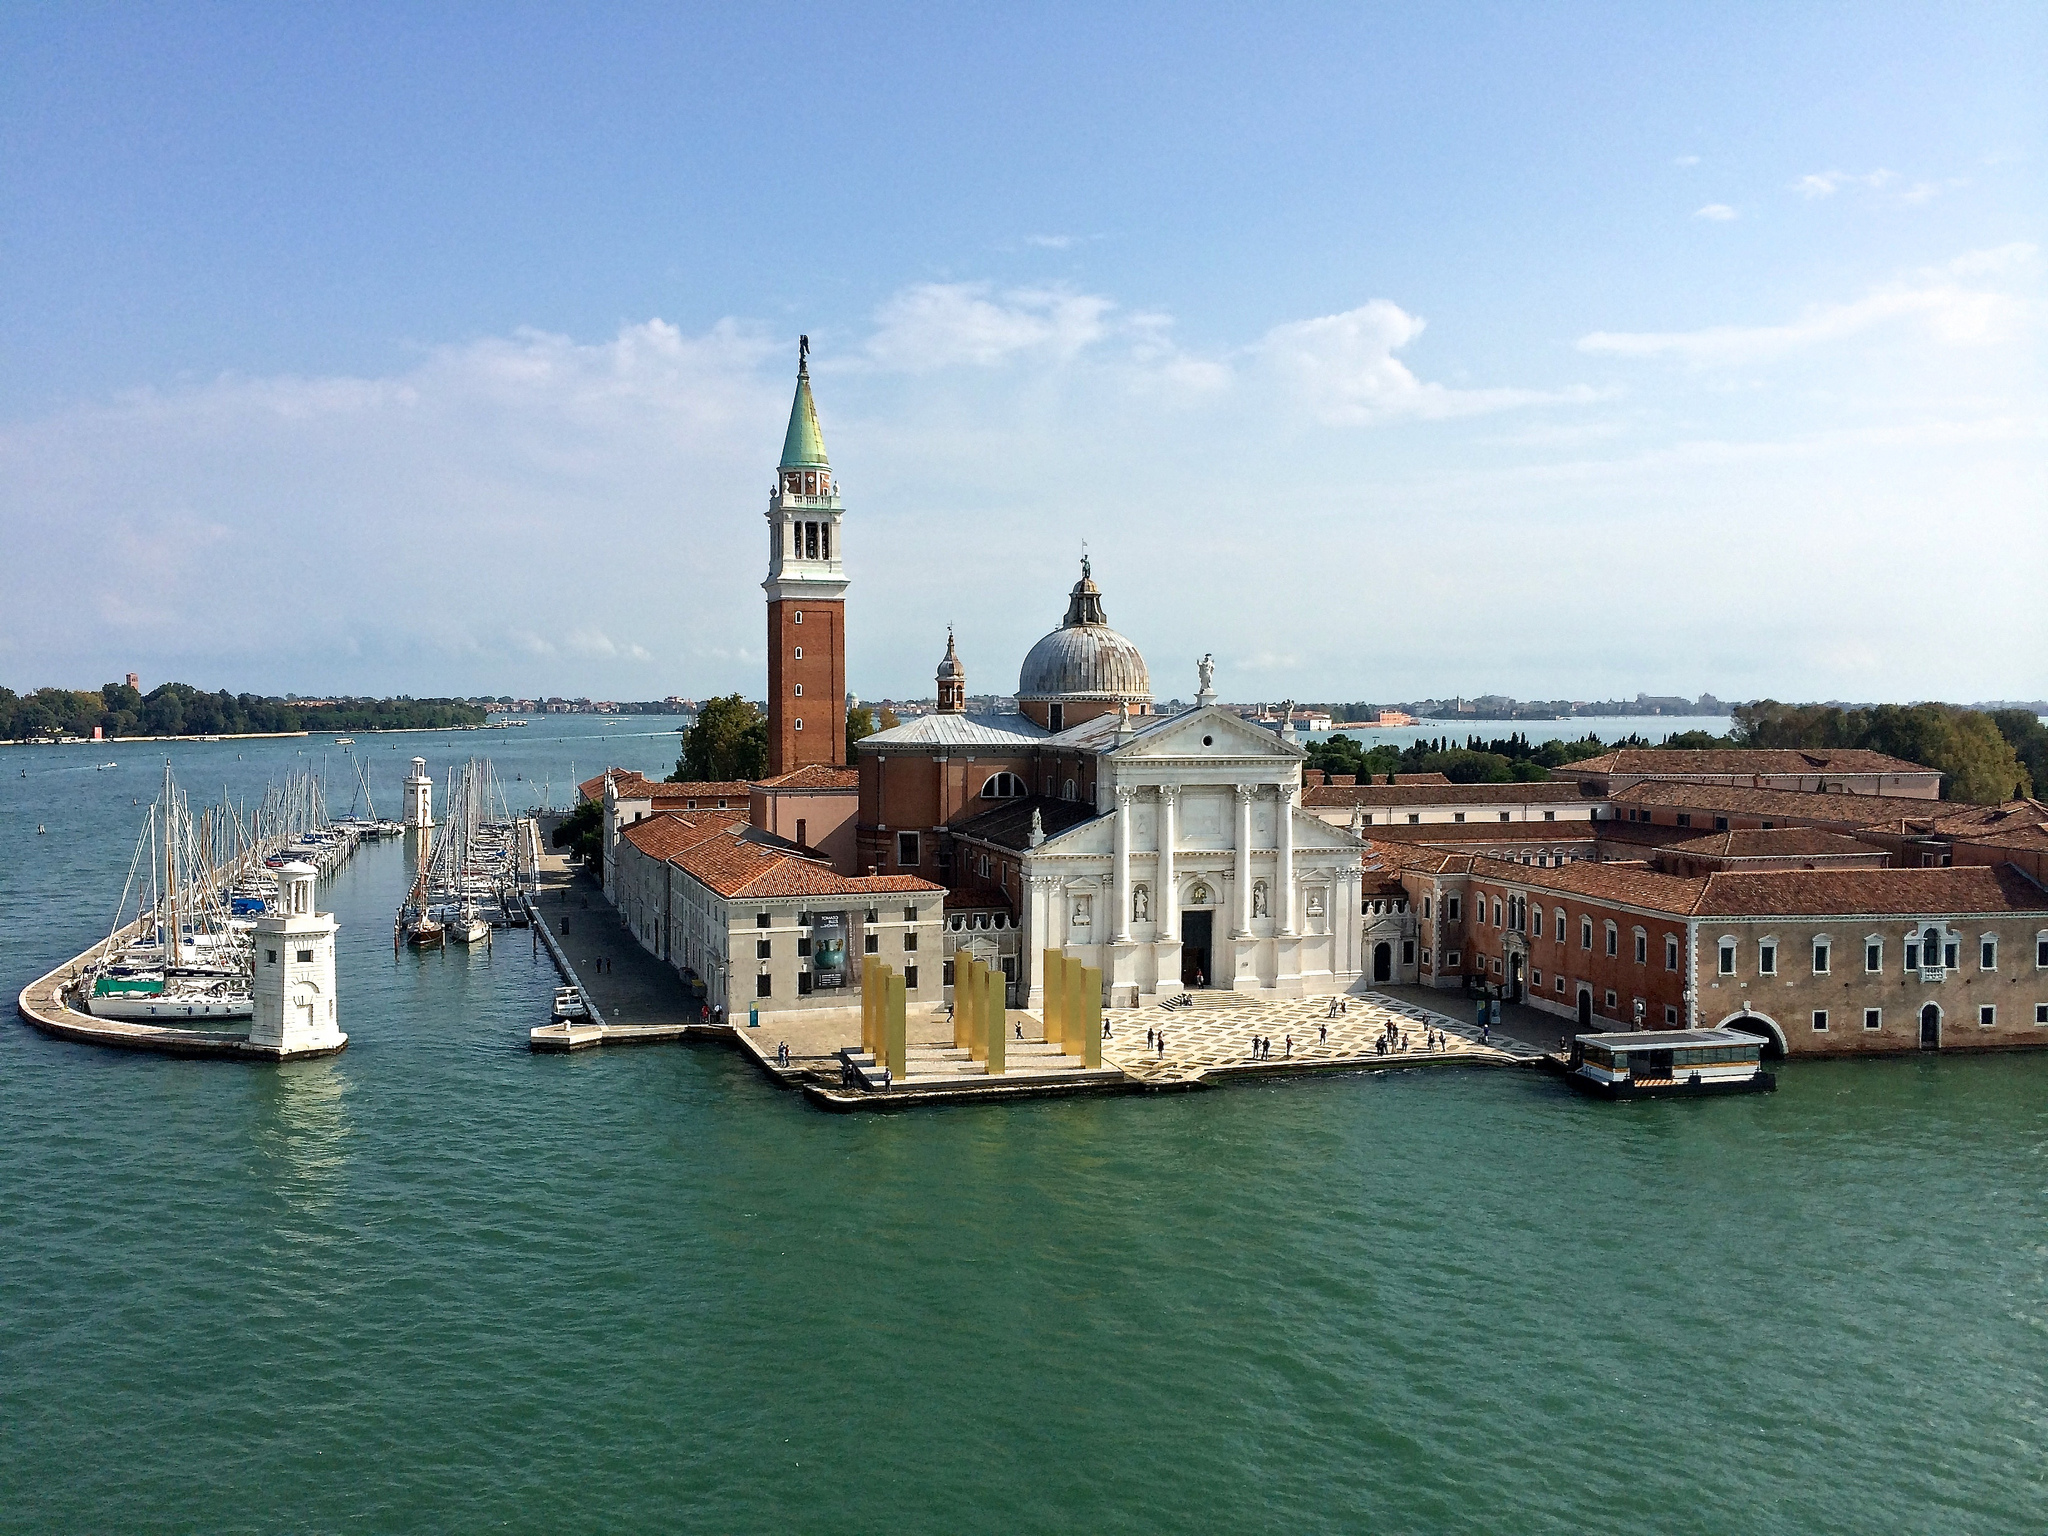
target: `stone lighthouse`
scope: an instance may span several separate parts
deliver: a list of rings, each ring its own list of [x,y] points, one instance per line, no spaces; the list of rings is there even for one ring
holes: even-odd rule
[[[432,808],[433,780],[427,775],[424,757],[416,757],[411,762],[411,771],[404,782],[404,824],[409,829],[424,829],[433,827]]]
[[[296,860],[279,868],[280,910],[265,913],[254,925],[251,1045],[280,1058],[327,1054],[342,1050],[348,1039],[339,1029],[336,989],[335,938],[338,926],[332,915],[314,911],[316,869]]]

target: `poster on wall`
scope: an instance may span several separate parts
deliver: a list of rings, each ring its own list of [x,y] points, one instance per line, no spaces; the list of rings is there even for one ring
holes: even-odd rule
[[[814,913],[811,918],[811,964],[814,989],[840,988],[846,985],[847,941],[849,926],[848,913],[842,912]]]

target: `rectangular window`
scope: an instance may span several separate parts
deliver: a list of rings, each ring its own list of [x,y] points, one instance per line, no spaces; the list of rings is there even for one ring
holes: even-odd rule
[[[1979,1027],[1984,1028],[1991,1028],[1996,1026],[1996,1005],[1986,1004],[1979,1007]]]
[[[1866,1008],[1863,1015],[1864,1027],[1867,1031],[1878,1031],[1881,1027],[1882,1010],[1878,1008]]]
[[[1812,1030],[1817,1033],[1828,1031],[1828,1012],[1824,1010],[1812,1010]]]
[[[951,986],[955,984],[955,961],[944,961],[942,965],[942,986]]]
[[[1446,957],[1446,965],[1452,968],[1456,968],[1461,965],[1461,953],[1457,951],[1451,951]]]
[[[1582,950],[1591,951],[1593,947],[1593,929],[1591,920],[1587,917],[1582,917],[1581,924],[1581,944]]]
[[[1719,948],[1719,975],[1730,976],[1735,975],[1736,947],[1732,942],[1724,941]]]
[[[1426,896],[1423,903],[1422,916],[1426,919],[1430,918],[1432,914],[1432,898]]]
[[[1980,970],[1993,971],[1997,969],[1997,945],[1995,939],[1985,939],[1980,942]]]
[[[912,832],[898,832],[897,837],[897,860],[899,867],[913,868],[920,864],[920,841],[919,834]]]
[[[298,964],[310,964],[314,958],[314,951],[310,949],[298,949],[295,957]]]
[[[903,909],[903,920],[907,923],[913,923],[917,921],[918,913],[915,905],[906,905]]]
[[[812,952],[810,934],[803,933],[798,935],[797,944],[797,954],[799,958],[809,958]]]
[[[1533,969],[1530,978],[1532,988],[1540,990],[1543,985],[1543,972],[1539,969]]]
[[[1428,947],[1424,947],[1421,952],[1421,963],[1424,968],[1432,968],[1432,950]]]
[[[1449,921],[1456,922],[1460,920],[1461,902],[1457,894],[1445,897],[1447,917]]]
[[[1716,816],[1714,819],[1714,830],[1719,831],[1724,831],[1728,830],[1728,819],[1724,816]]]
[[[1554,977],[1554,990],[1559,993],[1563,993],[1566,989],[1566,978],[1561,972]]]
[[[1462,811],[1454,813],[1454,821],[1458,823],[1463,823],[1466,819],[1466,814]]]
[[[917,950],[917,934],[915,929],[904,931],[903,938],[903,949],[907,952],[913,952]]]
[[[877,954],[879,950],[879,933],[869,931],[864,934],[864,952],[870,954]]]
[[[1920,969],[1920,947],[1918,943],[1909,942],[1904,947],[1904,957],[1905,969],[1909,971]]]
[[[1958,944],[1952,940],[1944,944],[1943,951],[1943,963],[1946,968],[1953,969],[1958,966]]]
[[[915,991],[918,985],[918,967],[914,965],[907,965],[903,972],[906,990]]]
[[[1665,947],[1665,967],[1668,972],[1675,972],[1679,969],[1680,957],[1680,950],[1677,938],[1667,935]]]
[[[1776,943],[1766,942],[1759,945],[1759,975],[1776,975]]]
[[[278,960],[278,952],[274,949],[266,949],[266,964],[276,964]]]
[[[1506,811],[1502,811],[1498,813],[1498,820],[1501,822],[1506,822],[1510,820],[1510,813]]]
[[[1667,1004],[1664,1008],[1664,1020],[1667,1027],[1676,1027],[1680,1024],[1679,1012],[1676,1006]]]
[[[769,938],[757,939],[756,948],[756,957],[763,960],[772,958],[772,942]]]
[[[1544,927],[1544,916],[1541,908],[1538,906],[1533,908],[1531,912],[1532,932],[1534,937],[1539,938],[1543,937]]]
[[[1647,935],[1638,932],[1635,936],[1635,963],[1640,965],[1647,963]]]
[[[809,969],[801,969],[797,975],[797,991],[800,997],[810,995],[814,986],[814,975]]]
[[[1618,957],[1618,930],[1614,924],[1610,923],[1605,928],[1605,952],[1608,957]]]
[[[1604,993],[1603,1007],[1605,1011],[1613,1012],[1617,1006],[1618,1000],[1617,993],[1612,989],[1607,989]]]
[[[766,998],[772,996],[772,976],[768,973],[764,972],[757,975],[755,997],[760,998]]]
[[[1409,966],[1415,964],[1416,954],[1416,947],[1413,940],[1404,940],[1403,947],[1403,966]]]
[[[2036,1025],[2048,1025],[2048,1002],[2036,1003],[2034,1021]]]
[[[1502,905],[1500,900],[1496,898],[1492,904],[1492,925],[1498,928],[1502,926]]]
[[[2037,953],[2036,962],[2037,968],[2048,968],[2048,938],[2037,938]]]
[[[1676,819],[1676,824],[1681,828],[1689,828],[1691,825],[1691,817],[1690,813],[1678,813]]]
[[[1880,971],[1882,967],[1882,944],[1875,942],[1870,942],[1865,945],[1865,971],[1873,973]]]
[[[1556,815],[1555,810],[1546,810],[1544,813],[1544,820],[1549,821],[1555,821]]]
[[[1830,970],[1831,951],[1829,942],[1823,940],[1815,940],[1813,948],[1813,970],[1815,974],[1828,974]]]

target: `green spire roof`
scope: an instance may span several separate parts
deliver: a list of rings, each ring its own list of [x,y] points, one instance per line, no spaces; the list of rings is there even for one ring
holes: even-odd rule
[[[829,468],[809,381],[806,346],[800,353],[800,365],[796,391],[780,463],[781,468]]]

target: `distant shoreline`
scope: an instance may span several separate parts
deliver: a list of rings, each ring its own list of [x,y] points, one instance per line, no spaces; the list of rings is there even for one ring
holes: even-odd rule
[[[318,734],[338,737],[368,734],[404,734],[434,732],[473,731],[504,728],[485,724],[436,727],[389,727],[331,728],[318,731],[304,730],[287,732],[196,734],[106,737],[96,740],[90,737],[74,737],[0,740],[0,746],[47,746],[81,745],[102,746],[155,742],[184,742],[203,743],[265,739],[298,739]]]

